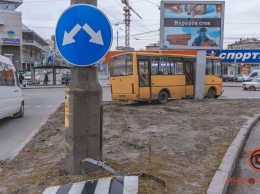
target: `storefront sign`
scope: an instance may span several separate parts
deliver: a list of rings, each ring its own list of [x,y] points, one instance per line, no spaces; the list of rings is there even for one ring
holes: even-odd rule
[[[14,31],[10,30],[7,32],[9,37],[14,37],[15,33]]]
[[[2,45],[20,45],[21,43],[20,39],[18,38],[9,38],[11,37],[5,38],[5,37],[0,39],[2,39]]]
[[[260,63],[260,50],[235,50],[232,49],[228,50],[208,50],[207,52],[207,56],[213,56],[222,57],[223,61],[221,62],[233,63],[237,62],[235,63]]]
[[[224,14],[224,9],[225,1],[161,1],[161,26],[160,49],[202,49],[204,50],[209,49],[222,49],[223,45],[223,36]]]

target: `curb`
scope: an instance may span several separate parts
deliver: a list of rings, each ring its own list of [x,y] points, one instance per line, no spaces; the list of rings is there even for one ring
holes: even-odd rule
[[[239,155],[243,147],[248,134],[255,125],[260,119],[260,114],[256,114],[253,118],[248,120],[241,128],[235,139],[234,139],[232,143],[227,150],[223,159],[212,180],[207,191],[207,194],[226,194],[226,192],[228,188],[228,184],[226,184],[226,181],[230,179],[233,173]]]

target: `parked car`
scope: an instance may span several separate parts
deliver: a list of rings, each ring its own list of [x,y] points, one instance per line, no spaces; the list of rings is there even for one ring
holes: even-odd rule
[[[67,74],[62,74],[61,77],[61,82],[62,84],[66,83],[66,79],[68,84],[71,80],[71,73],[65,73]]]
[[[42,69],[38,69],[35,71],[39,74],[45,74],[46,72],[46,70]]]
[[[31,84],[32,83],[31,72],[28,72],[23,75],[24,76],[24,80],[22,80],[27,82],[27,84]],[[36,71],[35,73],[35,82],[33,83],[38,84],[40,84],[40,77],[38,73]]]
[[[223,82],[234,81],[235,81],[235,77],[233,76],[224,75],[222,76]]]
[[[249,81],[255,78],[260,78],[260,69],[258,70],[253,70],[248,76],[244,76],[243,81]]]
[[[245,90],[255,91],[256,89],[260,89],[260,78],[255,78],[250,81],[246,82],[244,82],[242,84],[242,88]]]
[[[242,74],[239,74],[235,76],[235,81],[238,82],[242,82],[244,78],[246,75]]]

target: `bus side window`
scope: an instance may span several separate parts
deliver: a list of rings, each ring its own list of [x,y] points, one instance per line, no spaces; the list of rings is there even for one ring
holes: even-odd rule
[[[154,75],[158,73],[159,71],[158,66],[159,66],[157,61],[151,61],[152,68],[151,69],[151,74]]]

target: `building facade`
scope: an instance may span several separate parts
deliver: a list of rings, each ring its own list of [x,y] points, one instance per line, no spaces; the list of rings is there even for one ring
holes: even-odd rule
[[[228,49],[260,49],[260,40],[254,38],[250,38],[242,39],[242,38],[238,41],[234,41],[236,42],[228,45]]]
[[[231,77],[241,74],[247,75],[251,73],[253,70],[260,69],[260,49],[246,49],[238,50],[232,49],[228,49],[226,50],[217,50],[207,51],[207,55],[210,56],[214,56],[221,57],[222,59],[222,67],[223,75],[225,75]]]
[[[0,54],[10,58],[17,70],[30,70],[31,67],[43,64],[45,59],[48,52],[47,44],[39,35],[22,24],[22,12],[15,11],[23,2],[23,0],[0,0],[0,11],[1,15],[0,20]]]

